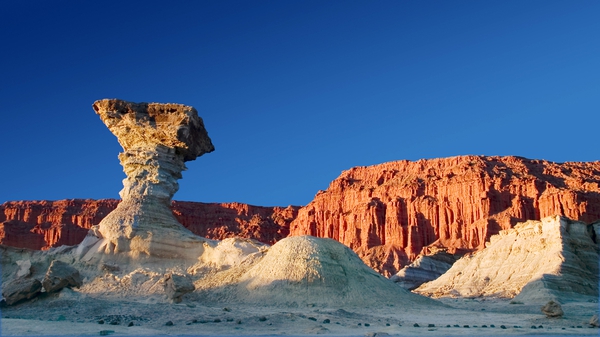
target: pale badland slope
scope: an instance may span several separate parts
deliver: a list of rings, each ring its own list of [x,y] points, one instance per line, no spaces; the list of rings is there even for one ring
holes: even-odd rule
[[[567,301],[583,296],[598,297],[598,244],[595,242],[599,223],[589,225],[559,216],[551,216],[538,221],[533,220],[518,224],[514,228],[502,231],[492,237],[484,250],[461,258],[442,276],[417,288],[415,292],[432,297],[478,297],[487,296],[505,298],[512,298],[516,296],[515,300],[546,302],[552,299]]]

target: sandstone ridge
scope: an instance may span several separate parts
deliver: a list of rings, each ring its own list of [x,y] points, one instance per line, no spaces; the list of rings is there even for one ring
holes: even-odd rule
[[[90,199],[68,199],[55,201],[11,201],[0,205],[0,244],[37,250],[45,250],[63,245],[77,245],[82,241],[92,226],[98,225],[103,218],[117,207],[120,201],[113,199],[94,200]],[[286,237],[289,233],[289,224],[297,216],[298,206],[278,207],[265,207],[249,205],[241,203],[210,203],[173,201],[171,207],[172,212],[178,222],[195,234],[202,237],[217,240],[233,237],[249,238],[268,244],[272,244]]]
[[[325,191],[319,191],[312,202],[300,210],[290,229],[290,235],[310,235],[335,239],[356,251],[367,264],[387,276],[391,276],[422,253],[426,254],[430,244],[446,248],[449,254],[471,252],[483,249],[490,236],[510,228],[520,221],[535,220],[557,214],[588,223],[600,219],[600,162],[576,162],[556,163],[519,157],[471,156],[411,161],[403,160],[365,167],[356,167],[343,172]]]
[[[513,229],[504,230],[493,236],[485,249],[474,254],[465,256],[456,262],[444,275],[433,281],[424,284],[416,289],[417,293],[437,297],[476,297],[487,296],[505,298],[512,298],[516,296],[515,300],[545,303],[549,300],[558,300],[562,302],[584,295],[597,299],[599,278],[597,232],[600,227],[600,222],[589,225],[558,216],[553,216],[540,220],[532,220],[516,225]]]

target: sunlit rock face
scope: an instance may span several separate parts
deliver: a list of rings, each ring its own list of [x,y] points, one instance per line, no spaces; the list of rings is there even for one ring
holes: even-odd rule
[[[31,201],[10,201],[0,204],[0,244],[16,247],[40,250],[45,250],[63,245],[76,245],[82,242],[91,227],[96,225],[119,205],[120,200],[110,199],[95,200],[91,199],[66,199],[51,201],[47,200]],[[234,237],[250,238],[271,245],[289,235],[289,225],[297,214],[299,206],[277,207],[263,207],[234,202],[230,203],[212,203],[172,201],[171,209],[178,222],[195,234],[209,239],[218,240]]]
[[[356,251],[366,264],[386,276],[391,276],[416,259],[430,244],[441,244],[451,255],[482,250],[491,236],[527,220],[537,220],[557,214],[576,220],[590,223],[600,219],[600,162],[571,162],[559,163],[519,157],[477,156],[471,155],[413,161],[402,160],[364,167],[356,167],[342,172],[325,191],[319,191],[311,202],[300,210],[297,217],[290,225],[290,235],[309,235],[335,239]]]
[[[424,284],[415,290],[417,293],[437,297],[475,297],[486,296],[512,298],[525,302],[545,302],[556,299],[561,300],[581,295],[598,297],[598,253],[596,224],[590,225],[559,216],[550,216],[539,221],[533,220],[518,224],[514,228],[502,231],[497,235],[492,236],[486,248],[478,253],[461,258],[444,274],[434,281]]]
[[[93,108],[108,128],[117,138],[125,151],[118,155],[127,177],[123,181],[124,186],[120,193],[122,202],[99,223],[99,231],[106,241],[104,249],[106,253],[130,252],[134,255],[143,254],[160,257],[181,257],[188,254],[197,256],[195,251],[200,239],[182,226],[173,215],[169,207],[173,196],[179,187],[177,180],[182,177],[181,172],[186,169],[184,162],[189,161],[215,150],[202,121],[193,107],[177,104],[133,103],[115,99],[98,100],[93,104]]]

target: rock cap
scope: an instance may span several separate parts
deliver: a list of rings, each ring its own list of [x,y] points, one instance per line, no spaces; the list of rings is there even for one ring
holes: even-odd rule
[[[137,148],[153,148],[160,145],[170,148],[175,148],[177,152],[183,156],[184,161],[191,161],[204,154],[214,151],[214,147],[205,128],[203,121],[199,116],[195,108],[181,104],[167,103],[135,103],[117,99],[105,99],[94,102],[93,108],[111,132],[117,136],[119,142],[125,151]]]

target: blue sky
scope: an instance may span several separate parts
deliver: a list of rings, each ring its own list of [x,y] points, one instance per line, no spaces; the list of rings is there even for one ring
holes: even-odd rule
[[[305,205],[345,169],[396,160],[447,157],[459,155],[515,155],[558,162],[600,160],[598,130],[600,123],[600,1],[123,1],[56,1],[3,1],[0,5],[2,132],[0,178],[0,201],[78,198],[117,198],[124,175],[117,158],[121,146],[90,107],[96,99],[119,98],[136,102],[172,102],[195,106],[203,120],[217,150],[188,163],[175,199],[208,202],[241,202],[264,206]]]

